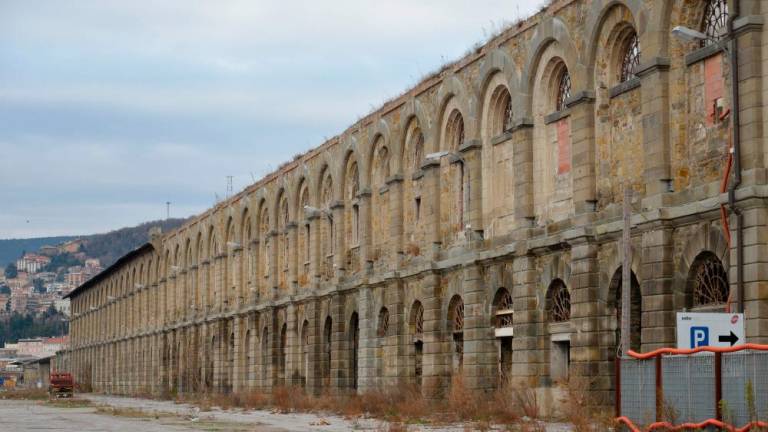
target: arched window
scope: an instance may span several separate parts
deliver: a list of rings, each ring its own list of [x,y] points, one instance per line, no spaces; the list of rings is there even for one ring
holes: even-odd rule
[[[359,315],[355,312],[351,315],[349,331],[349,364],[350,388],[357,389],[358,385],[358,360],[359,338]]]
[[[448,325],[452,335],[453,347],[453,373],[460,373],[463,367],[463,354],[464,350],[463,337],[464,315],[464,306],[463,301],[460,296],[456,295],[449,302]]]
[[[454,109],[450,114],[446,126],[446,147],[448,150],[455,151],[460,148],[464,141],[464,124],[462,115],[458,110]]]
[[[490,137],[495,137],[511,129],[512,125],[512,114],[511,97],[509,92],[505,86],[499,85],[493,92],[491,96],[489,110],[490,119],[488,119],[490,128]]]
[[[570,75],[567,68],[563,67],[563,69],[560,75],[556,103],[556,110],[559,111],[566,109],[566,101],[570,98],[571,94],[571,80]]]
[[[309,375],[309,353],[310,349],[309,340],[309,323],[306,319],[302,324],[301,347],[301,362],[300,369],[302,376],[301,381],[302,387],[306,386],[306,381]]]
[[[332,319],[330,316],[325,319],[323,338],[323,350],[322,373],[323,381],[326,388],[330,386],[332,352],[331,348],[332,324]]]
[[[378,337],[383,337],[387,335],[389,327],[389,313],[387,307],[382,307],[379,313],[378,321],[377,334]]]
[[[495,332],[497,348],[498,378],[498,382],[500,386],[506,383],[511,373],[513,348],[512,346],[513,338],[513,300],[509,291],[505,288],[500,288],[497,292],[494,299],[492,321],[495,328]]]
[[[494,327],[498,328],[513,327],[513,300],[511,295],[507,289],[501,288],[496,294],[494,302],[494,315],[492,318]]]
[[[285,385],[286,381],[287,342],[287,324],[284,323],[281,329],[280,338],[279,356],[278,371],[278,381],[281,385]]]
[[[320,236],[321,240],[322,268],[322,275],[327,280],[333,277],[333,256],[335,248],[334,242],[335,240],[335,228],[333,218],[330,212],[330,208],[333,198],[333,183],[328,167],[326,169],[322,179],[320,194],[320,204],[323,212],[321,232]]]
[[[640,351],[641,345],[642,316],[642,294],[640,289],[640,285],[634,272],[631,272],[630,299],[630,347],[623,347],[623,353],[630,349],[636,351]],[[609,286],[609,292],[613,292],[613,297],[608,299],[614,302],[614,306],[616,319],[616,340],[617,346],[621,341],[621,323],[622,309],[623,305],[622,300],[623,280],[622,267],[620,266],[614,273]]]
[[[424,136],[418,128],[414,133],[413,140],[412,169],[414,173],[420,170],[424,155],[423,156],[424,148]]]
[[[551,283],[549,288],[548,303],[549,319],[551,323],[565,322],[570,320],[571,314],[571,310],[570,295],[564,281],[557,279]]]
[[[424,316],[424,310],[422,304],[417,299],[414,303],[411,309],[410,324],[410,328],[413,339],[413,371],[414,383],[420,387],[422,382],[423,368],[423,350]]]
[[[696,307],[721,306],[726,304],[729,298],[730,290],[728,276],[727,272],[719,258],[714,253],[706,251],[699,254],[694,261],[689,277],[689,284],[691,285],[692,301],[692,307]]]
[[[712,44],[726,36],[727,31],[728,11],[727,0],[708,0],[704,13],[701,27],[702,31],[708,38],[701,41],[701,46],[706,46]]]
[[[633,30],[627,37],[625,42],[619,70],[619,82],[625,82],[635,77],[635,73],[640,61],[640,51],[638,38],[636,33]]]

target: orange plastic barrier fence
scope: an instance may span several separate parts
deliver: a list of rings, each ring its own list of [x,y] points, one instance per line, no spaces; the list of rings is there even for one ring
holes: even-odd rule
[[[704,346],[693,349],[687,349],[665,348],[660,349],[646,353],[638,353],[629,349],[627,354],[632,357],[639,360],[644,360],[664,355],[688,355],[702,352],[725,353],[735,352],[748,349],[753,350],[768,351],[768,345],[748,343],[747,344],[724,348]]]

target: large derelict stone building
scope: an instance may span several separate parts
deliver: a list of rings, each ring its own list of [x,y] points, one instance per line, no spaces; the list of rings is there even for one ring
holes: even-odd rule
[[[621,239],[624,188],[632,189],[630,348],[643,351],[675,344],[675,311],[744,309],[749,341],[768,342],[768,207],[765,91],[763,85],[768,46],[762,24],[768,12],[767,2],[744,0],[558,0],[524,22],[516,24],[326,142],[172,232],[157,235],[72,293],[71,368],[78,380],[102,391],[121,393],[265,390],[282,385],[305,386],[310,392],[358,391],[412,382],[430,396],[447,389],[458,375],[473,389],[491,389],[505,381],[545,390],[566,377],[587,377],[595,395],[610,398],[618,343],[623,251]],[[687,42],[672,35],[675,25],[705,32],[711,40]],[[737,50],[721,51],[730,33],[737,37]]]

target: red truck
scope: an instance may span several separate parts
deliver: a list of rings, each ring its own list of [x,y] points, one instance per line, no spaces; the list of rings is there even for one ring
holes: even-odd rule
[[[49,395],[52,397],[72,397],[74,392],[74,381],[72,375],[67,372],[53,372],[50,376]]]

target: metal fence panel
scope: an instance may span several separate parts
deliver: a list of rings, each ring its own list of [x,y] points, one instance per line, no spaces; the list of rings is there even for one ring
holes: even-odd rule
[[[655,360],[625,360],[620,361],[621,372],[621,413],[630,419],[636,424],[648,424],[656,420],[656,415],[655,364]]]
[[[768,352],[762,352],[758,351],[748,352],[741,351],[732,353],[724,354],[722,358],[722,376],[723,410],[724,420],[733,424],[738,427],[744,425],[753,420],[768,420]],[[751,394],[747,391],[751,389]]]
[[[662,360],[662,383],[664,399],[663,404],[664,410],[663,417],[678,424],[684,422],[699,422],[716,417],[714,363],[714,355],[709,353],[687,356],[665,356]]]

